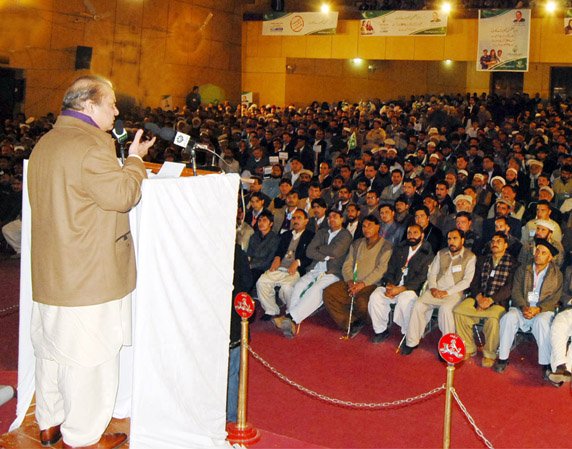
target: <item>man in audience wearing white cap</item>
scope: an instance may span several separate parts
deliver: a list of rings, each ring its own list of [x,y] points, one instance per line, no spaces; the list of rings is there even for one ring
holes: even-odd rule
[[[565,253],[562,244],[553,237],[556,229],[557,224],[547,219],[538,219],[534,221],[534,233],[531,237],[529,234],[524,235],[525,228],[523,226],[523,236],[522,240],[523,246],[520,252],[518,259],[521,264],[530,264],[534,257],[535,245],[535,241],[538,239],[543,239],[549,242],[557,249],[558,253],[553,259],[553,262],[559,267],[563,265]]]
[[[508,201],[511,206],[510,216],[519,220],[521,220],[523,215],[524,215],[525,209],[524,205],[520,202],[516,200],[517,192],[517,186],[512,184],[508,184],[502,187],[501,192],[500,198]],[[488,218],[491,218],[495,216],[495,208],[491,207],[489,211]]]
[[[501,195],[502,189],[506,184],[506,183],[505,179],[501,176],[494,176],[491,180],[491,187],[494,194],[496,198],[500,197]]]
[[[487,216],[488,211],[491,205],[494,201],[494,196],[492,191],[487,188],[486,180],[486,176],[481,173],[477,173],[473,175],[472,183],[472,187],[474,188],[477,195],[476,202],[474,210],[476,214],[481,215],[483,218]]]
[[[512,211],[512,206],[509,200],[501,198],[495,202],[495,217],[483,220],[483,232],[482,237],[485,242],[490,240],[495,231],[495,219],[499,217],[504,217],[507,223],[510,227],[510,233],[516,238],[520,240],[522,232],[522,226],[521,221],[510,216],[510,212]]]
[[[525,222],[525,223],[522,229],[522,241],[524,245],[533,238],[536,231],[537,220],[544,220],[549,221],[552,225],[552,239],[562,243],[562,233],[559,223],[552,218],[552,210],[548,201],[544,200],[540,200],[535,203],[536,211],[535,217]]]
[[[469,174],[467,170],[463,169],[459,169],[456,173],[458,192],[463,192],[465,187],[469,185],[468,180]]]
[[[474,213],[474,209],[473,200],[471,196],[462,194],[455,197],[454,202],[457,212],[466,212],[472,214],[472,230],[481,237],[482,231],[483,219],[482,217]]]
[[[535,199],[538,195],[538,188],[539,190],[538,182],[538,178],[542,172],[544,164],[540,161],[536,159],[531,159],[527,161],[528,169],[528,176],[527,180],[528,182],[529,198]]]
[[[522,221],[525,223],[532,219],[536,217],[537,210],[536,207],[539,201],[543,200],[548,202],[551,211],[550,218],[558,223],[562,223],[562,216],[563,212],[554,206],[552,202],[554,198],[554,192],[550,186],[546,185],[539,188],[538,193],[537,200],[529,202],[525,212],[523,216]],[[546,175],[541,175],[540,179],[545,176]],[[572,200],[570,204],[572,207]]]
[[[500,342],[498,359],[493,368],[498,373],[503,373],[509,362],[509,356],[516,333],[519,329],[526,332],[531,331],[538,345],[538,362],[541,366],[543,378],[550,362],[550,326],[554,316],[554,311],[561,297],[563,280],[561,272],[553,262],[554,257],[558,254],[558,250],[548,241],[537,238],[533,262],[520,266],[515,273],[513,283],[511,308],[500,320]]]
[[[387,146],[387,150],[386,161],[388,164],[391,172],[396,169],[400,170],[402,174],[404,171],[403,166],[399,162],[397,157],[398,155],[397,149],[393,146]],[[386,146],[388,141],[393,143],[394,146],[396,142],[392,139],[386,139]]]

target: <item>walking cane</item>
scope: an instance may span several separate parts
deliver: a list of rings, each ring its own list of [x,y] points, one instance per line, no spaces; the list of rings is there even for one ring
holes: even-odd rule
[[[340,337],[340,339],[347,340],[349,340],[352,321],[353,311],[355,299],[355,295],[353,293],[351,296],[350,309],[349,313],[347,329],[346,334],[345,336]],[[357,283],[357,259],[354,265],[353,278],[353,284]]]

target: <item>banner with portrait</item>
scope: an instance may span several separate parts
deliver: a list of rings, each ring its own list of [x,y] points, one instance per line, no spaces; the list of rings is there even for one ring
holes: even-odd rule
[[[568,36],[572,36],[572,9],[567,9],[565,13],[564,24],[564,34]]]
[[[496,9],[492,10],[479,10],[478,31],[478,40],[476,66],[476,71],[491,71],[524,72],[528,71],[529,63],[530,33],[530,24],[531,16],[530,9],[515,9],[507,10]]]
[[[300,12],[296,13],[272,13],[264,15],[262,27],[262,35],[273,36],[288,36],[311,35],[330,35],[336,33],[338,17],[338,12]]]
[[[360,36],[408,36],[412,35],[443,36],[447,34],[447,25],[448,15],[438,10],[431,10],[409,11],[402,10],[398,11],[365,11],[361,13],[363,18],[360,22]]]

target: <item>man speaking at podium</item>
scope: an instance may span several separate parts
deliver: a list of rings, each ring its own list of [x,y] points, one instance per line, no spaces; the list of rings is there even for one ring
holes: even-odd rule
[[[118,113],[112,86],[108,80],[95,76],[83,76],[73,82],[64,95],[62,112],[54,126],[37,144],[30,158],[28,169],[28,186],[31,211],[31,257],[33,302],[31,336],[36,358],[36,416],[40,429],[40,439],[43,446],[53,445],[63,437],[63,448],[111,449],[121,446],[127,439],[126,434],[103,434],[111,419],[117,393],[119,370],[119,350],[123,344],[130,344],[131,294],[135,287],[136,273],[133,245],[129,227],[128,212],[140,200],[142,180],[147,177],[142,158],[155,140],[141,142],[142,129],[136,133],[123,167],[118,164],[113,140],[109,134]]]

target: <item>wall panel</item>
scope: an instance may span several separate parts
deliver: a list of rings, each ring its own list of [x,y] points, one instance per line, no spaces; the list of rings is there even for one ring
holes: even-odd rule
[[[88,17],[83,0],[38,0],[22,2],[0,0],[0,54],[7,54],[10,58],[9,68],[23,69],[26,80],[26,97],[23,110],[30,115],[38,115],[58,111],[64,90],[73,79],[83,73],[98,73],[111,78],[120,93],[131,97],[141,104],[159,106],[162,95],[172,94],[176,105],[183,106],[185,95],[193,85],[224,83],[219,85],[233,102],[239,102],[241,85],[242,20],[240,0],[224,0],[217,2],[206,0],[98,0],[93,2],[99,18]],[[74,71],[75,50],[78,45],[94,47],[90,71]],[[212,20],[202,28],[206,17],[212,12]]]

